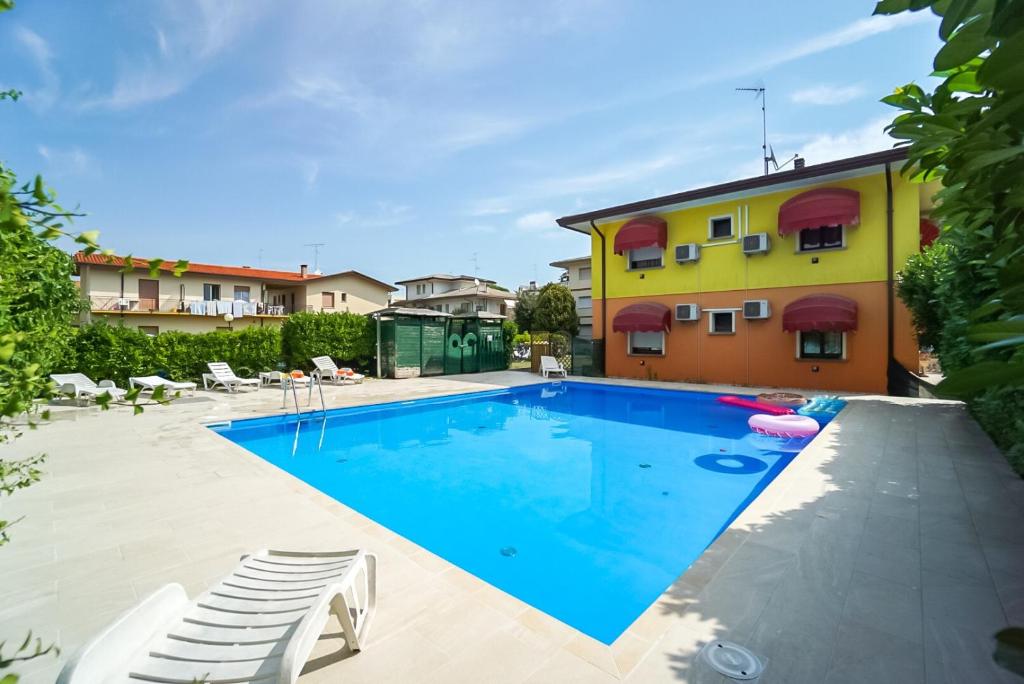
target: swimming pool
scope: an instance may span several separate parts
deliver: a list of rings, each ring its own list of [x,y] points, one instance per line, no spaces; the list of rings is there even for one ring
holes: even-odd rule
[[[613,642],[714,540],[796,455],[800,445],[787,447],[780,441],[752,434],[746,424],[751,412],[717,403],[713,394],[604,385],[568,381],[431,399],[352,408],[307,415],[299,422],[294,415],[245,420],[212,429],[257,455],[388,528],[522,600],[606,644]]]

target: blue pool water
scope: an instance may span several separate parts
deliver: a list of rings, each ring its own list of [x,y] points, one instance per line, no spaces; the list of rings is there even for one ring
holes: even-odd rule
[[[216,430],[229,439],[365,515],[505,591],[606,644],[613,642],[711,543],[803,447],[751,434],[746,424],[750,411],[720,404],[709,394],[561,382],[451,397],[337,410],[305,417],[285,416],[239,421]]]

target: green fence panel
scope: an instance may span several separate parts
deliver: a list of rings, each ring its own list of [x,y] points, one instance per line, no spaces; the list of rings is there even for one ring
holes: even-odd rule
[[[420,320],[413,318],[397,318],[395,322],[396,356],[394,377],[399,378],[414,377],[420,375],[421,359],[421,331]]]
[[[445,319],[432,318],[422,320],[421,347],[421,374],[425,376],[430,375],[439,375],[445,373],[446,323]]]

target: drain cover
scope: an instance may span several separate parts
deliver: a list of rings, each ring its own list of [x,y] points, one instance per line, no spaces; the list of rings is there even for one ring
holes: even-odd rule
[[[735,643],[727,641],[713,641],[705,645],[700,654],[705,660],[716,672],[736,680],[752,680],[757,678],[763,673],[763,666],[759,659],[749,650]]]
[[[501,549],[500,552],[503,556],[510,557],[515,557],[517,554],[517,548],[510,546]]]

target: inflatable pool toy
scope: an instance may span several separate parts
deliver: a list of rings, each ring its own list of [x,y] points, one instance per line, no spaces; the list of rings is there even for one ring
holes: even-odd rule
[[[748,426],[755,432],[770,436],[789,438],[801,438],[813,436],[820,430],[820,426],[813,418],[796,414],[782,415],[757,414],[748,418]]]
[[[780,392],[758,394],[757,399],[758,402],[764,404],[794,408],[802,406],[807,403],[807,399],[802,395],[794,393]]]
[[[770,405],[732,395],[725,395],[717,398],[718,402],[732,406],[754,410],[759,412],[780,415],[793,414],[794,412],[792,408]]]
[[[846,405],[846,401],[835,396],[818,396],[812,398],[807,404],[796,410],[798,414],[827,421],[832,419]]]

